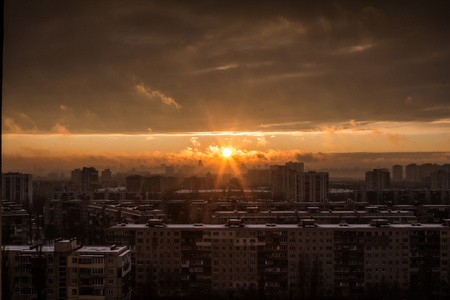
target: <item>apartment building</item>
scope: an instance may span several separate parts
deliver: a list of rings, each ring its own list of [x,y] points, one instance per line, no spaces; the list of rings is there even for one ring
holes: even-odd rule
[[[373,169],[373,171],[370,171],[366,172],[366,185],[367,189],[371,190],[374,189],[376,190],[388,188],[390,187],[390,172],[386,169]]]
[[[263,224],[267,223],[286,224],[297,224],[300,219],[314,218],[317,224],[337,224],[341,223],[358,224],[370,224],[372,219],[380,218],[387,219],[392,224],[404,224],[417,222],[417,218],[412,211],[392,209],[380,209],[379,207],[371,206],[356,210],[325,210],[318,207],[310,207],[300,210],[260,210],[256,207],[249,207],[245,210],[241,210],[215,211],[213,215],[210,223],[215,224],[227,224],[230,218],[237,218],[242,219],[245,224]]]
[[[2,200],[6,200],[14,202],[19,203],[25,208],[31,210],[33,203],[33,182],[31,174],[25,174],[14,172],[10,172],[8,173],[2,173]]]
[[[276,297],[294,296],[298,297],[331,296],[364,296],[376,290],[392,290],[403,296],[420,293],[426,296],[448,296],[448,273],[450,230],[449,224],[408,224],[390,225],[385,219],[376,219],[370,224],[317,224],[311,219],[302,220],[299,224],[286,224],[244,225],[237,219],[232,219],[225,225],[183,224],[164,225],[160,220],[155,219],[146,224],[117,225],[108,229],[108,238],[113,242],[130,247],[136,268],[134,273],[137,292],[146,290],[160,296],[179,295],[206,295],[223,294],[234,295],[259,292]]]
[[[275,165],[270,167],[271,173],[271,186],[273,199],[290,202],[322,202],[328,198],[329,178],[328,173],[320,172],[304,172],[304,167],[303,163],[298,163],[288,162],[283,166]]]
[[[2,201],[1,220],[1,228],[2,232],[1,236],[2,244],[25,244],[31,239],[30,232],[30,217],[27,211],[21,205],[14,202]]]
[[[70,240],[56,240],[53,246],[6,246],[4,254],[7,258],[6,266],[7,274],[1,274],[7,277],[7,287],[3,286],[3,294],[7,293],[10,299],[96,299],[100,300],[107,299],[130,299],[131,295],[130,281],[131,277],[131,260],[130,251],[126,247],[106,246],[80,246],[75,238]]]

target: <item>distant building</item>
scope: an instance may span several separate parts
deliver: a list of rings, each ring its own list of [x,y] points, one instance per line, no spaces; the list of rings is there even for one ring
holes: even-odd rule
[[[295,195],[296,175],[300,169],[302,169],[300,165],[295,165],[292,163],[287,164],[283,166],[275,165],[270,167],[271,173],[271,180],[272,196],[274,200],[295,201]]]
[[[366,188],[369,189],[382,189],[389,188],[390,186],[390,172],[386,169],[373,169],[373,171],[370,171],[366,172]]]
[[[83,169],[74,169],[71,173],[71,180],[72,180],[74,184],[76,189],[82,192],[93,191],[99,188],[99,186],[98,171],[93,167],[83,167]]]
[[[9,271],[1,276],[7,276],[5,280],[10,283],[7,287],[3,286],[3,294],[7,293],[10,299],[14,300],[25,299],[101,299],[131,299],[131,258],[130,251],[126,247],[106,246],[79,246],[76,239],[70,240],[56,240],[54,246],[5,246],[5,252]]]
[[[29,220],[29,215],[27,211],[23,209],[22,205],[12,202],[2,201],[1,218],[1,227],[2,233],[1,235],[2,245],[9,244],[25,244],[29,241],[30,235]]]
[[[432,173],[437,171],[442,167],[436,164],[426,163],[428,164],[422,164],[421,167],[421,177],[423,178],[430,177]]]
[[[175,174],[175,169],[173,165],[169,166],[165,166],[165,175],[168,176],[174,176]]]
[[[410,164],[405,167],[406,174],[406,181],[409,182],[418,182],[419,180],[419,166],[418,166],[415,164]]]
[[[288,169],[293,170],[297,173],[301,173],[304,172],[304,163],[300,162],[295,162],[289,161],[291,162],[287,162],[285,165]]]
[[[431,180],[431,190],[436,190],[443,191],[450,190],[450,172],[449,172],[442,170],[438,170],[440,171],[433,172],[430,174]]]
[[[271,173],[270,169],[265,169],[261,170],[257,169],[251,169],[247,171],[246,179],[246,183],[248,187],[255,187],[270,186],[271,182]]]
[[[399,182],[403,181],[403,166],[399,165],[395,165],[392,167],[393,177],[394,178],[392,178],[394,182]]]
[[[289,162],[282,166],[276,165],[271,167],[271,180],[272,196],[274,200],[281,200],[289,202],[321,202],[328,197],[328,186],[329,184],[328,173],[304,172],[304,164],[297,162]]]
[[[101,174],[101,178],[102,186],[105,187],[110,187],[112,184],[112,173],[110,169],[105,169]]]
[[[26,209],[31,209],[33,204],[33,187],[32,176],[31,174],[13,173],[2,173],[2,200],[10,201],[22,204]]]
[[[183,179],[183,189],[192,190],[196,191],[199,190],[211,190],[216,188],[217,182],[217,177],[213,175],[207,175],[205,176],[196,176],[188,177]]]
[[[143,177],[139,175],[132,175],[126,177],[126,186],[127,192],[138,192],[142,191],[143,186],[144,182],[144,177]]]
[[[323,202],[328,198],[329,178],[328,173],[322,172],[302,172],[296,174],[295,202]]]

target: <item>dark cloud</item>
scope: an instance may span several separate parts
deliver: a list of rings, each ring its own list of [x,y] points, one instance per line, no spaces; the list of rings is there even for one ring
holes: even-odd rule
[[[59,123],[72,132],[146,132],[149,127],[155,132],[222,130],[260,130],[259,124],[270,124],[304,122],[320,123],[341,122],[353,119],[360,121],[431,121],[448,117],[450,106],[448,101],[449,89],[450,42],[448,38],[450,3],[446,1],[377,1],[373,2],[363,1],[281,1],[93,1],[19,1],[8,0],[5,4],[3,116],[24,130],[28,129],[50,131]],[[179,104],[180,109],[163,101],[148,101],[136,88],[137,83]],[[68,108],[62,112],[61,105]]]
[[[325,154],[320,152],[316,153],[308,152],[310,153],[297,153],[296,156],[297,161],[309,163],[310,162],[321,162],[325,161],[333,156],[332,154]]]

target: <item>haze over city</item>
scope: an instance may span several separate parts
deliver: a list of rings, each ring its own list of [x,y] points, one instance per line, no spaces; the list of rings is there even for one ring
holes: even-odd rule
[[[449,4],[444,1],[423,2],[419,1],[371,2],[363,1],[325,1],[311,3],[260,1],[194,1],[94,1],[89,3],[70,1],[5,1],[2,133],[2,171],[33,172],[37,169],[68,171],[82,165],[118,169],[121,164],[128,168],[166,164],[196,164],[200,159],[206,167],[217,167],[223,162],[223,148],[231,148],[233,163],[251,166],[278,164],[287,161],[303,161],[311,168],[389,167],[395,164],[448,163],[450,155],[449,48]]]
[[[66,0],[6,0],[4,6],[1,160],[0,298],[9,300],[74,299],[171,300],[257,300],[450,299],[450,1],[407,1],[325,0],[321,1],[117,0],[74,1]]]

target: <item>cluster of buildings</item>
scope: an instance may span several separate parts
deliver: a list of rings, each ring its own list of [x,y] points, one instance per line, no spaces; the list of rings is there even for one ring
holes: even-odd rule
[[[191,171],[181,178],[176,176],[173,167],[166,167],[166,175],[131,175],[123,178],[125,187],[112,187],[114,178],[108,169],[100,173],[93,167],[73,170],[70,183],[52,190],[53,184],[41,183],[35,187],[45,201],[33,199],[32,175],[16,173],[2,174],[2,242],[4,246],[2,267],[3,293],[9,299],[144,299],[150,297],[213,297],[231,298],[268,297],[273,299],[292,298],[304,299],[362,297],[376,294],[415,299],[431,298],[442,299],[449,297],[450,211],[450,189],[448,183],[448,166],[420,165],[421,183],[428,182],[426,189],[407,182],[403,188],[397,182],[403,182],[403,166],[394,166],[391,173],[386,169],[376,169],[366,172],[365,187],[352,189],[330,189],[329,173],[305,171],[303,163],[289,162],[262,170],[250,170],[243,181],[226,177],[229,183],[225,188],[223,179],[211,174],[193,176]],[[42,202],[42,217],[29,209]]]
[[[304,172],[304,164],[297,162],[289,162],[282,166],[271,166],[271,183],[272,197],[274,200],[278,200],[290,202],[323,202],[328,198],[329,182],[329,177],[328,173],[322,172]]]
[[[29,246],[5,246],[2,267],[3,286],[2,291],[4,299],[18,300],[41,299],[131,299],[131,283],[133,279],[131,271],[131,251],[124,246],[83,246],[77,243],[76,239],[65,240],[57,239],[52,246],[33,245]]]
[[[405,172],[402,165],[396,165],[392,167],[393,174],[392,178],[394,182],[398,182],[405,181],[411,183],[418,183],[425,184],[431,187],[432,190],[442,189],[442,190],[450,188],[450,164],[439,165],[435,164],[428,163],[420,165],[414,164],[410,164],[405,167]]]

